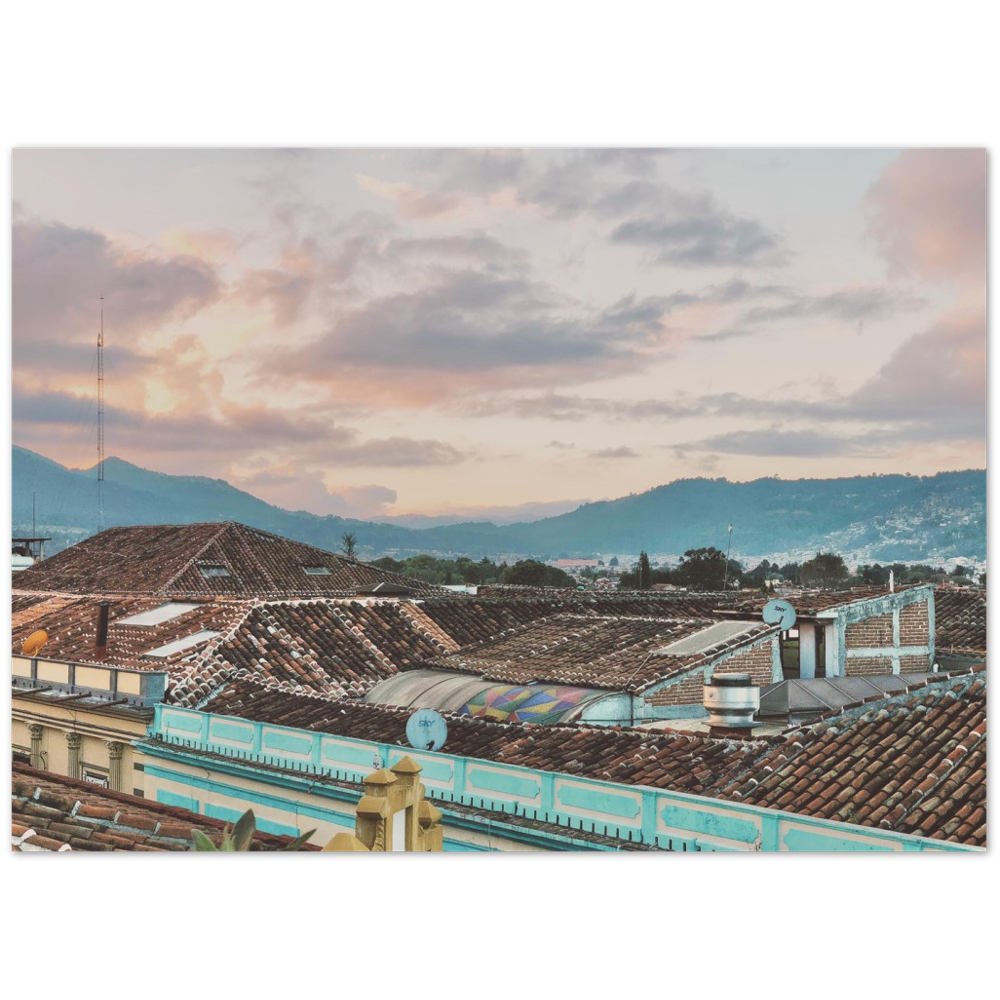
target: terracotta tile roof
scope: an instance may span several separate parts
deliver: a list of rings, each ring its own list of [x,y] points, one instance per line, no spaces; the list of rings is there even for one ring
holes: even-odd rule
[[[351,595],[359,588],[383,582],[399,584],[414,592],[438,593],[440,589],[324,550],[234,522],[204,524],[121,527],[107,529],[17,575],[16,586],[20,590],[76,593],[254,598]],[[325,570],[320,574],[306,573],[306,567]]]
[[[935,644],[937,650],[972,650],[985,652],[987,648],[987,602],[985,590],[939,586],[935,588]]]
[[[221,821],[118,792],[14,763],[12,774],[12,847],[14,851],[184,851],[193,850],[193,829],[201,830],[212,838],[227,825]],[[271,851],[283,848],[291,838],[259,833],[255,836],[252,849]]]
[[[215,665],[217,678],[233,677],[255,679],[287,690],[307,692],[334,698],[363,695],[377,683],[424,658],[438,656],[449,647],[421,631],[419,615],[415,617],[405,606],[393,601],[294,601],[259,604],[245,617],[225,640],[214,643],[206,657],[206,666]]]
[[[792,604],[798,617],[810,617],[831,609],[862,601],[889,596],[887,587],[853,588],[846,591],[820,591],[814,590],[782,591],[782,598]],[[733,609],[739,613],[757,616],[769,600],[773,599],[773,595],[756,595],[752,597],[738,594]],[[901,592],[911,587],[896,587],[896,593]]]
[[[708,618],[724,600],[724,596],[676,594],[650,595],[600,595],[570,591],[549,592],[546,596],[525,596],[516,588],[498,588],[495,596],[470,598],[456,597],[431,597],[421,600],[419,608],[461,646],[497,637],[510,630],[541,618],[563,613],[607,617]]]
[[[446,714],[449,730],[446,753],[597,779],[733,799],[770,808],[975,845],[985,845],[985,674],[981,668],[960,677],[927,682],[923,687],[789,730],[780,736],[737,740],[720,739],[689,732],[558,725],[528,726]],[[267,689],[248,682],[234,682],[203,707],[207,712],[406,747],[405,725],[410,711],[345,701],[337,702]]]
[[[140,597],[75,597],[56,595],[40,601],[14,614],[12,620],[12,651],[19,654],[24,640],[37,630],[45,630],[50,638],[39,655],[51,659],[83,663],[104,664],[141,670],[164,670],[189,661],[209,646],[209,639],[165,657],[143,658],[149,651],[205,631],[225,634],[250,611],[253,601],[193,601],[194,607],[164,621],[152,625],[122,624],[122,620],[170,604],[162,598]],[[107,599],[109,604],[109,621],[106,656],[100,659],[95,652],[96,623],[100,601]]]
[[[886,701],[836,714],[823,721],[788,731],[781,744],[757,761],[754,769],[738,776],[718,790],[721,796],[801,814],[980,846],[986,846],[986,682],[984,665],[971,675],[929,686]]]
[[[466,646],[454,653],[424,662],[426,666],[477,674],[489,680],[513,684],[548,683],[631,691],[640,690],[703,664],[732,649],[756,641],[777,631],[774,626],[749,622],[739,636],[679,655],[659,655],[658,650],[719,624],[716,619],[673,620],[661,618],[599,617],[564,614],[542,619],[492,639]]]
[[[644,731],[555,725],[527,726],[445,713],[449,729],[446,753],[619,782],[705,793],[712,785],[708,780],[719,766],[728,767],[727,749],[734,746],[731,742],[673,733],[653,733]],[[347,701],[336,702],[273,690],[248,682],[232,682],[203,707],[207,712],[388,744],[408,745],[404,729],[412,711]],[[758,742],[735,745],[735,754],[741,756],[765,745]]]
[[[155,597],[85,597],[41,595],[45,598],[16,613],[13,620],[12,651],[18,654],[25,639],[40,628],[50,635],[41,656],[57,660],[171,673],[167,702],[192,707],[213,693],[232,676],[251,677],[292,690],[321,693],[329,697],[358,696],[369,690],[374,684],[426,658],[433,658],[455,648],[457,644],[416,605],[400,601],[332,599],[267,602],[225,599],[169,602]],[[172,604],[191,603],[196,607],[154,625],[121,624],[136,615]],[[98,607],[102,598],[110,602],[107,655],[99,660],[94,647]],[[217,634],[165,656],[149,658],[147,652],[202,632]]]

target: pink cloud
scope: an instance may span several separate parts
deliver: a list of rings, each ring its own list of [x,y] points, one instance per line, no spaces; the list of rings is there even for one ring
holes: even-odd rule
[[[917,149],[906,151],[886,169],[867,195],[866,204],[869,214],[869,231],[893,270],[934,281],[943,280],[982,283],[985,278],[986,250],[986,155],[984,149]]]

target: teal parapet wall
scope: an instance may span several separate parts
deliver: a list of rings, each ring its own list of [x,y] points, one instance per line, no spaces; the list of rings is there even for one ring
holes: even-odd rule
[[[613,783],[487,761],[271,725],[158,704],[143,752],[163,763],[146,763],[147,793],[156,790],[157,778],[169,776],[173,790],[160,799],[204,813],[213,791],[240,798],[250,807],[260,801],[288,815],[280,833],[299,829],[297,819],[312,814],[342,825],[349,822],[342,807],[332,814],[303,807],[296,799],[296,792],[320,793],[319,777],[357,783],[381,767],[391,767],[405,755],[420,765],[427,794],[445,814],[446,825],[518,834],[518,819],[541,820],[557,831],[530,833],[532,842],[551,841],[553,850],[594,849],[592,844],[574,843],[574,831],[600,834],[621,841],[681,851],[973,851],[977,848],[661,789]],[[169,768],[169,759],[182,760],[190,750],[211,752],[228,759],[197,757],[203,776],[195,777]],[[491,811],[490,820],[450,819],[448,804]],[[259,782],[276,787],[265,794],[245,789],[228,777],[249,773]],[[327,786],[325,794],[356,800],[359,793]],[[190,794],[176,791],[179,784],[191,788]]]

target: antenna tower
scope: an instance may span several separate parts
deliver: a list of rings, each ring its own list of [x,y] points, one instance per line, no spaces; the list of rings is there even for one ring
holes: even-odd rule
[[[101,296],[100,319],[100,327],[97,346],[97,378],[98,400],[98,464],[97,468],[98,498],[98,510],[97,527],[99,533],[103,530],[103,495],[105,450],[104,439],[104,350],[103,307],[103,296]]]

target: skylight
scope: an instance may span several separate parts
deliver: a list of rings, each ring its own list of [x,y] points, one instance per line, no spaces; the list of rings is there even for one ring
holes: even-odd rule
[[[213,565],[205,564],[198,567],[203,577],[207,578],[218,577],[230,577],[229,569],[221,565]]]
[[[153,626],[171,620],[199,607],[196,603],[168,602],[158,607],[117,620],[114,624],[119,625]]]
[[[710,626],[693,634],[655,650],[653,655],[679,656],[697,653],[729,640],[753,628],[758,622],[738,621],[724,621]]]
[[[220,635],[218,631],[202,630],[198,632],[147,651],[141,654],[146,657],[164,658],[207,641]]]
[[[318,576],[326,576],[331,574],[330,569],[325,566],[317,565],[315,566],[304,566],[303,570],[307,575]]]

